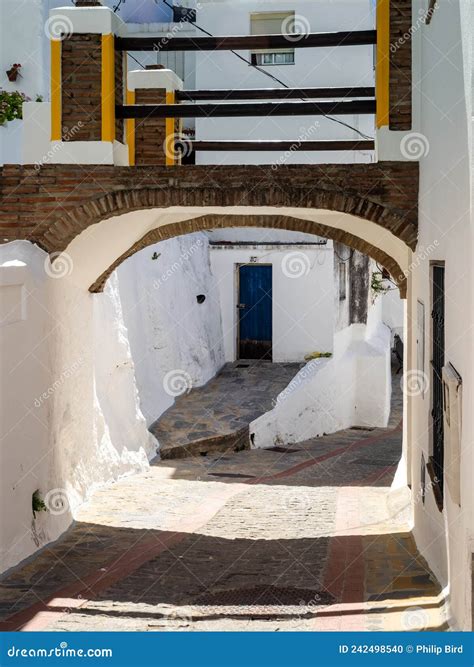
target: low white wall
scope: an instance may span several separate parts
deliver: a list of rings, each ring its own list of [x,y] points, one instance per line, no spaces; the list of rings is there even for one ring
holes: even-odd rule
[[[384,323],[390,328],[392,335],[392,345],[394,335],[397,334],[405,341],[404,322],[404,302],[400,297],[399,290],[395,288],[391,289],[385,294],[381,296],[382,310],[382,318]]]
[[[270,447],[283,442],[287,444],[295,443],[353,426],[386,426],[390,415],[391,380],[390,367],[390,332],[372,312],[367,325],[354,324],[336,333],[334,339],[334,356],[330,359],[312,360],[306,365],[278,397],[274,408],[250,424],[250,433],[254,434],[253,445],[258,448]]]
[[[273,320],[273,362],[303,361],[305,355],[317,351],[325,352],[332,351],[334,323],[334,306],[333,261],[332,242],[320,247],[285,245],[264,246],[260,245],[250,246],[211,247],[211,266],[219,287],[226,361],[233,361],[237,358],[238,302],[238,265],[252,263],[271,264],[273,268],[272,310]],[[268,238],[272,239],[272,230],[267,230]]]
[[[123,312],[135,365],[141,408],[149,425],[174,403],[172,382],[184,382],[188,388],[204,385],[224,364],[222,329],[217,284],[211,272],[209,261],[208,239],[205,234],[197,233],[168,240],[144,249],[127,260],[117,270]],[[205,301],[199,305],[197,301],[197,295],[205,295]]]

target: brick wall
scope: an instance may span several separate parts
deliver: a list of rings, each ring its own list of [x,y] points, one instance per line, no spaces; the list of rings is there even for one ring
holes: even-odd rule
[[[165,145],[166,131],[164,118],[145,118],[135,120],[135,159],[136,165],[165,165],[166,156],[165,153]],[[166,91],[163,89],[136,89],[135,94],[135,104],[164,104],[166,101]]]
[[[89,34],[75,34],[62,41],[62,56],[61,60],[62,74],[62,136],[64,141],[100,141],[101,135],[101,35]],[[83,124],[81,128],[76,127],[79,121]]]
[[[412,126],[412,42],[409,29],[412,28],[412,0],[391,0],[390,23],[390,103],[389,126],[391,130],[411,130]]]
[[[370,164],[281,165],[276,169],[254,165],[219,166],[216,170],[209,166],[143,167],[118,167],[106,165],[82,166],[80,170],[74,165],[44,165],[38,169],[33,165],[4,165],[0,170],[0,238],[4,240],[23,239],[33,240],[49,251],[64,249],[77,234],[95,222],[132,210],[178,206],[272,206],[325,209],[344,212],[372,221],[391,232],[412,248],[416,247],[418,216],[418,164],[414,162],[383,162]]]

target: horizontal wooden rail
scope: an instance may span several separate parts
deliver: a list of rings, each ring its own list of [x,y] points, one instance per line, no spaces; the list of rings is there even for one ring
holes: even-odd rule
[[[282,34],[231,36],[209,37],[115,37],[115,49],[122,51],[200,51],[233,50],[283,49],[367,45],[376,45],[377,35],[376,30],[365,30],[363,31],[348,31],[340,32],[299,34],[293,33],[288,35]]]
[[[253,104],[239,103],[223,104],[193,104],[125,105],[116,107],[116,116],[121,119],[158,118],[254,117],[275,116],[334,115],[375,114],[376,108],[375,100],[354,100],[356,101],[328,102],[273,102]]]
[[[332,88],[266,88],[244,89],[232,90],[234,89],[211,89],[176,91],[176,101],[193,101],[200,100],[209,101],[232,100],[296,99],[300,98],[307,99],[327,99],[350,98],[375,98],[375,87],[336,87]]]
[[[361,140],[348,141],[350,140],[329,140],[313,141],[309,140],[301,141],[297,139],[293,140],[280,140],[260,141],[242,140],[244,141],[232,140],[190,140],[185,137],[177,142],[177,147],[181,143],[186,146],[188,146],[194,151],[315,151],[341,151],[364,150],[374,150],[375,146],[374,141]]]

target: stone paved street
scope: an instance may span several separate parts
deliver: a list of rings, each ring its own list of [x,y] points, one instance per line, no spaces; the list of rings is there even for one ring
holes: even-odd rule
[[[274,363],[263,361],[250,360],[225,364],[219,374],[202,387],[192,389],[190,393],[177,397],[174,405],[151,426],[150,430],[155,436],[160,444],[160,457],[164,459],[188,457],[197,454],[206,455],[210,452],[244,449],[249,447],[248,424],[272,408],[272,403],[297,373],[303,364],[293,363]]]
[[[414,630],[447,629],[447,615],[440,587],[418,552],[410,532],[408,489],[390,489],[401,450],[401,398],[396,377],[392,415],[388,429],[353,429],[290,446],[287,451],[255,450],[159,462],[146,473],[130,477],[99,491],[80,511],[75,525],[65,538],[4,579],[0,587],[2,629],[53,630]]]

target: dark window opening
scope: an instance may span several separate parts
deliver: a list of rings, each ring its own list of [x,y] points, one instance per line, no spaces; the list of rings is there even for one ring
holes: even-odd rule
[[[445,353],[445,270],[443,265],[433,265],[432,270],[432,360],[432,404],[432,454],[428,466],[428,470],[432,479],[435,498],[439,508],[443,509],[444,465],[444,430],[442,370],[444,365]]]
[[[177,23],[182,22],[195,22],[197,17],[195,9],[178,6],[174,6],[173,9],[173,22]]]
[[[347,293],[346,286],[347,268],[345,262],[339,262],[339,300],[342,301],[346,299]]]

